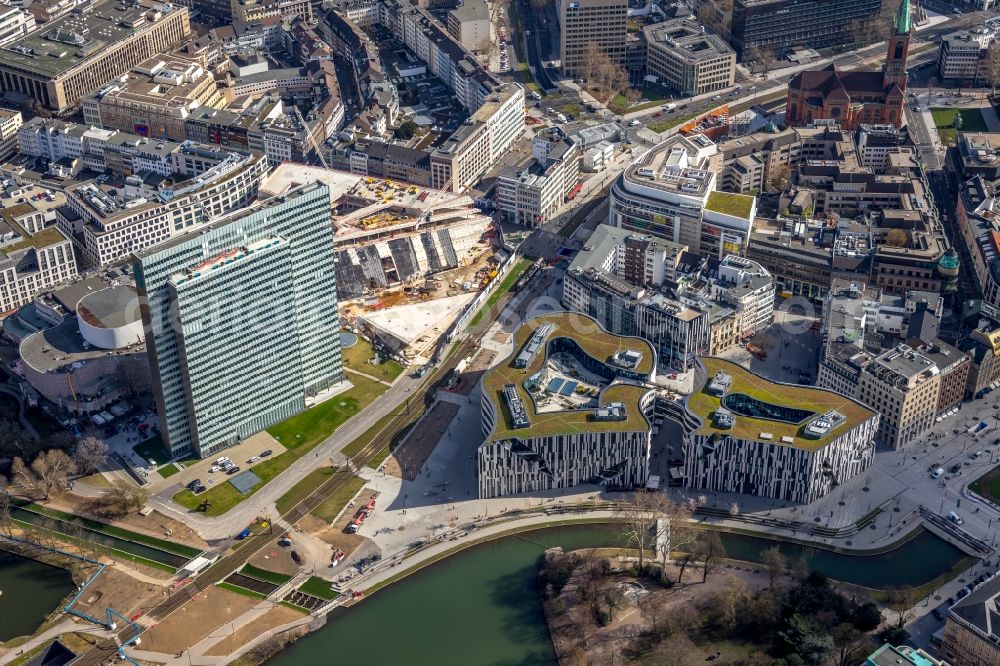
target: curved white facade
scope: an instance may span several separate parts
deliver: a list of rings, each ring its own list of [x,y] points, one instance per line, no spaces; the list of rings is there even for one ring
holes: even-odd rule
[[[77,319],[81,336],[89,344],[102,349],[118,349],[144,341],[144,335],[140,313],[138,296],[133,288],[121,286],[102,290],[83,297],[77,305]],[[108,304],[115,305],[114,311],[107,311]]]

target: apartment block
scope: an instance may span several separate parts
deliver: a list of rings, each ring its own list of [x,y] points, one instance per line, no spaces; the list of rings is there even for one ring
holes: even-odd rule
[[[467,0],[458,7],[448,12],[447,26],[449,34],[471,52],[480,53],[487,51],[491,42],[491,25],[489,9],[485,0]]]
[[[187,7],[144,0],[127,5],[114,0],[107,0],[62,16],[48,23],[42,28],[13,41],[0,51],[0,82],[7,91],[20,93],[56,113],[64,113],[77,106],[83,98],[157,54],[168,51],[190,35],[189,15]]]
[[[727,88],[733,85],[736,67],[736,54],[724,40],[713,34],[706,32],[704,27],[692,19],[671,19],[645,27],[643,31],[647,46],[646,74],[656,76],[659,83],[681,91],[685,96],[693,96]]]
[[[566,76],[573,77],[585,75],[590,64],[587,57],[588,49],[595,47],[609,57],[612,62],[623,67],[626,65],[627,21],[628,0],[559,0],[560,48],[561,69]]]
[[[24,36],[36,29],[36,17],[26,9],[13,5],[4,4],[0,9],[0,46],[7,44]]]
[[[134,255],[136,277],[163,438],[172,455],[208,456],[300,411],[324,391],[342,380],[332,229],[329,223],[329,191],[326,185],[314,182],[212,222],[195,233],[184,234]]]

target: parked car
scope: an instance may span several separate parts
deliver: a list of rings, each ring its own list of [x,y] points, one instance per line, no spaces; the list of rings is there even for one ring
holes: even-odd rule
[[[253,456],[247,460],[247,464],[252,464],[260,460],[260,456]]]
[[[940,608],[935,608],[932,612],[936,620],[941,621],[945,620],[945,615]]]
[[[259,455],[260,458],[264,458],[272,455],[272,450],[266,450],[262,452]]]
[[[188,483],[187,486],[189,489],[194,490],[197,486],[202,485],[202,483],[200,479],[195,479]]]
[[[240,471],[241,468],[238,466],[234,466],[227,469],[226,472],[227,475],[232,475]]]

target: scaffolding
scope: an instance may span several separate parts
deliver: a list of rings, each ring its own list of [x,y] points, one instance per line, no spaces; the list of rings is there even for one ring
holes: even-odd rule
[[[100,575],[108,565],[78,554],[74,553],[36,542],[0,534],[0,538],[13,542],[22,546],[28,546],[75,559],[96,566],[97,570],[80,588],[63,610],[65,612],[112,631],[116,631],[118,626],[115,618],[120,619],[134,629],[134,635],[124,641],[119,641],[116,635],[116,650],[121,657],[136,666],[140,666],[139,662],[127,655],[124,650],[127,646],[140,643],[141,627],[133,621],[125,617],[110,607],[106,607],[106,618],[102,620],[74,608],[74,606],[86,590]]]

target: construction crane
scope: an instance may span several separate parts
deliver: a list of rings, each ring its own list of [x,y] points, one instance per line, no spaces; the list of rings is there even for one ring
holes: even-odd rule
[[[330,169],[314,136],[308,125],[297,106],[291,105],[298,119],[307,135],[312,146],[322,164],[325,169]]]

